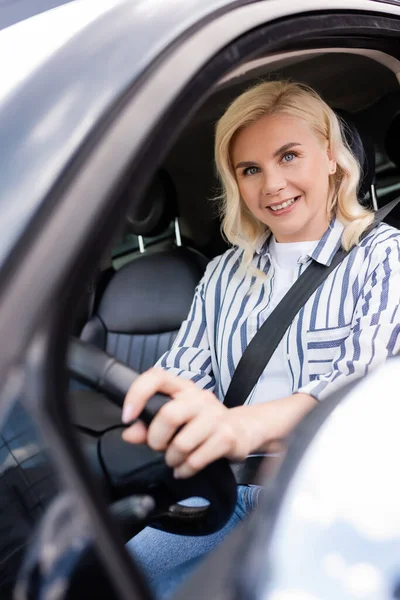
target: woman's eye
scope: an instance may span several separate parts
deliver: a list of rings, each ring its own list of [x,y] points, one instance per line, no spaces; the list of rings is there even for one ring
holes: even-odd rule
[[[259,170],[258,167],[252,166],[254,167],[246,167],[248,168],[244,169],[243,174],[247,176],[248,175],[253,175],[260,171]]]
[[[288,152],[282,156],[282,161],[285,162],[290,162],[295,158],[296,154],[292,152]]]

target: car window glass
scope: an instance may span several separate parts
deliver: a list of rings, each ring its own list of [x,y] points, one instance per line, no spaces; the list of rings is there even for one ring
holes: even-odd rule
[[[0,599],[7,600],[11,599],[11,592],[25,548],[38,521],[44,513],[47,504],[57,491],[57,484],[55,474],[43,444],[40,442],[31,418],[21,404],[17,403],[13,407],[0,429]]]

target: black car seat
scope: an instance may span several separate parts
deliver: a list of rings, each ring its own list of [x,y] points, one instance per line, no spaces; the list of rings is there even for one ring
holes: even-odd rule
[[[179,230],[176,239],[165,239],[161,245],[153,246],[111,274],[100,299],[96,301],[94,313],[82,330],[81,339],[101,349],[138,372],[142,372],[153,366],[162,355],[171,347],[183,320],[187,317],[196,287],[205,270],[208,259],[196,250],[182,245]],[[121,423],[121,408],[102,395],[85,387],[77,386],[74,381],[70,386],[69,403],[73,421],[79,427],[81,440],[89,460],[96,466],[98,456],[106,442],[106,432]],[[139,237],[143,248],[143,237],[157,237],[173,224],[177,225],[177,204],[175,188],[167,172],[159,170],[135,214],[128,217],[129,231]],[[133,195],[133,190],[128,187],[126,192]]]
[[[398,142],[400,133],[400,114],[396,114],[392,120],[386,132],[384,140],[384,145],[387,156],[394,166],[394,170],[390,172],[390,176],[384,185],[388,187],[390,191],[386,192],[384,198],[385,205],[393,199],[399,196],[398,181],[399,183],[400,157],[400,151]],[[397,228],[400,228],[400,206],[397,206],[390,214],[387,220],[389,224]]]
[[[357,159],[361,168],[361,177],[358,192],[358,197],[362,205],[378,210],[375,189],[375,183],[376,179],[375,168],[376,163],[375,158],[375,148],[373,140],[367,130],[356,116],[343,110],[335,110],[340,120],[346,140],[350,148]]]
[[[81,335],[81,339],[97,346],[138,372],[142,372],[155,364],[162,354],[170,348],[182,322],[188,314],[196,286],[203,275],[208,259],[196,250],[182,245],[179,234],[176,239],[167,241],[167,247],[146,250],[141,254],[112,274],[97,304],[93,315],[83,328]],[[170,226],[171,222],[177,224],[177,205],[175,188],[167,172],[159,170],[140,206],[140,212],[128,218],[129,231],[142,238],[158,236]]]

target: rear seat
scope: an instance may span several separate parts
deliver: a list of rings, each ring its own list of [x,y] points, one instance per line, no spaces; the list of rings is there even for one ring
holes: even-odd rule
[[[114,273],[108,283],[98,303],[95,313],[82,330],[81,339],[97,346],[138,372],[142,372],[152,366],[164,352],[170,348],[176,336],[182,322],[188,314],[196,286],[204,272],[208,259],[197,251],[181,245],[179,237],[176,241],[170,241],[169,247],[158,250],[146,251]],[[166,171],[159,171],[155,177],[147,195],[143,198],[140,221],[133,218],[129,220],[129,230],[139,236],[152,237],[163,232],[177,216],[177,206],[175,189]]]

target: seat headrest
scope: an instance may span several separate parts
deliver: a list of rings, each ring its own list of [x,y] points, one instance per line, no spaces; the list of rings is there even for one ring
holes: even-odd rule
[[[156,173],[149,187],[138,203],[135,194],[135,190],[133,184],[129,184],[125,193],[131,197],[130,205],[135,207],[127,216],[127,225],[130,232],[134,234],[149,237],[156,236],[163,232],[177,215],[177,197],[174,183],[166,170],[160,169]]]
[[[142,255],[124,266],[113,275],[100,301],[97,313],[107,330],[114,333],[137,334],[146,335],[177,331],[189,312],[196,286],[204,273],[208,261],[204,256],[191,249],[181,247]]]
[[[375,179],[375,153],[374,142],[364,127],[359,121],[356,116],[341,110],[335,110],[338,116],[346,139],[349,146],[359,163],[361,168],[361,177],[358,192],[358,196],[361,202],[369,190]]]
[[[400,148],[399,144],[400,126],[400,114],[397,114],[392,121],[387,131],[385,138],[385,148],[388,158],[398,167],[400,167]]]

